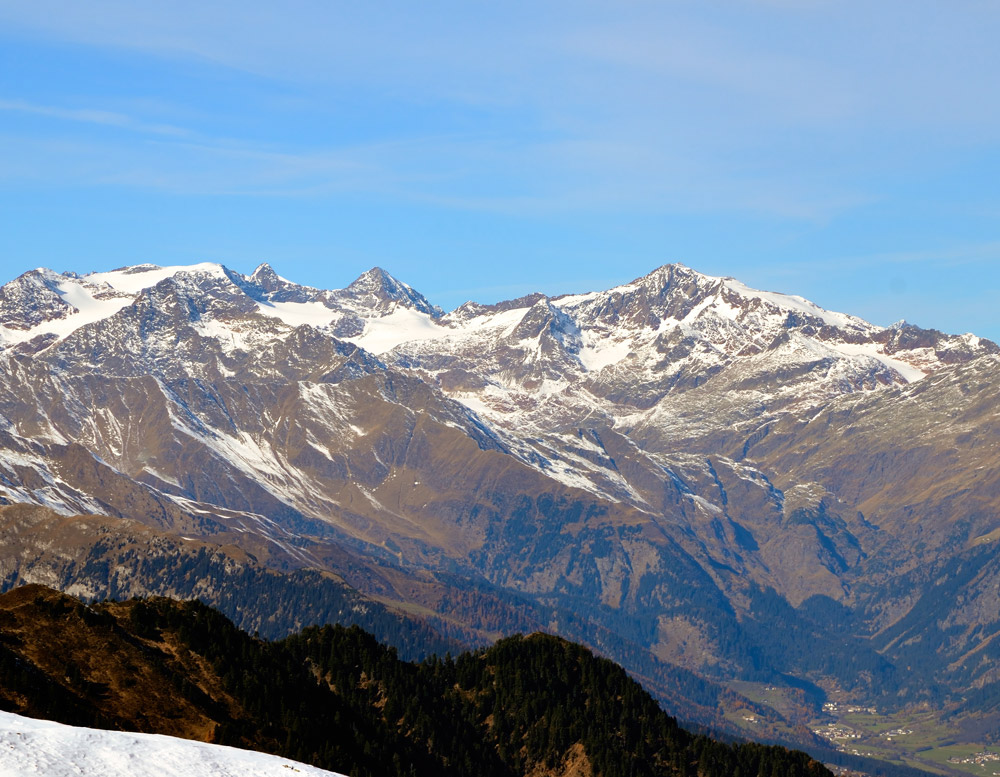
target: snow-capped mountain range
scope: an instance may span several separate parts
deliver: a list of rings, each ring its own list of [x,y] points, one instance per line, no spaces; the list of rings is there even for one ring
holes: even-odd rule
[[[912,383],[945,366],[997,351],[994,345],[972,335],[948,336],[903,324],[883,329],[851,316],[827,311],[799,297],[752,290],[734,279],[708,277],[680,265],[669,265],[631,283],[604,292],[548,298],[538,294],[488,307],[469,302],[446,315],[411,288],[376,267],[342,290],[318,290],[282,279],[266,264],[247,277],[214,263],[183,267],[140,266],[82,276],[37,269],[0,289],[0,345],[14,353],[55,354],[93,337],[112,338],[101,351],[102,359],[127,342],[131,370],[153,376],[162,369],[213,378],[232,377],[226,363],[263,349],[275,354],[300,326],[335,343],[359,346],[371,363],[417,376],[468,409],[471,423],[481,423],[524,461],[537,464],[548,475],[608,498],[643,501],[641,495],[590,455],[566,456],[567,430],[583,418],[655,442],[655,451],[666,453],[672,438],[705,435],[718,426],[755,427],[788,411],[802,414],[842,394]],[[180,363],[172,341],[185,332],[199,350],[206,341],[217,359],[207,361],[193,351]],[[238,439],[228,443],[237,459],[244,453],[249,468],[272,466]],[[138,316],[164,316],[156,328],[144,327]],[[68,439],[52,424],[46,434],[53,442]]]
[[[933,336],[907,342],[899,332],[921,331],[902,322],[884,329],[852,316],[828,311],[800,297],[751,289],[733,278],[709,277],[678,264],[664,266],[633,282],[606,291],[550,298],[537,294],[490,306],[469,302],[446,315],[417,292],[379,268],[371,269],[343,290],[321,290],[287,281],[264,263],[248,277],[213,263],[188,266],[162,267],[146,264],[82,276],[38,268],[0,288],[0,345],[7,347],[39,338],[48,346],[89,324],[107,320],[162,283],[225,297],[248,318],[274,318],[289,327],[309,325],[379,355],[397,351],[402,353],[462,352],[468,342],[503,340],[508,345],[539,353],[537,323],[549,322],[551,333],[565,349],[578,373],[596,374],[611,366],[638,366],[650,345],[669,346],[692,337],[701,347],[702,361],[711,364],[777,349],[793,354],[807,349],[820,358],[846,358],[871,368],[874,361],[908,383],[955,359],[952,353],[974,354],[982,341],[971,334],[958,337]],[[239,347],[244,326],[228,326],[225,314],[194,318],[202,327],[215,320],[219,328],[210,333]],[[674,360],[670,366],[673,374],[692,365]]]
[[[613,632],[629,617],[628,638],[660,659],[715,673],[740,672],[712,618],[743,618],[751,586],[772,587],[793,606],[818,595],[854,606],[865,584],[917,569],[997,529],[991,476],[971,475],[991,466],[992,446],[969,446],[962,434],[988,435],[1000,348],[973,335],[949,335],[903,323],[883,328],[793,296],[762,291],[673,264],[608,291],[552,297],[537,294],[488,306],[470,302],[446,314],[415,290],[376,267],[341,290],[320,290],[286,280],[265,264],[247,276],[213,263],[182,267],[139,266],[86,275],[35,270],[0,288],[0,499],[44,505],[62,514],[86,513],[136,519],[180,537],[234,544],[276,567],[314,567],[338,573],[369,594],[462,620],[485,634],[496,633],[468,613],[455,615],[441,589],[479,585],[590,619]],[[899,618],[913,602],[883,610],[885,624]],[[914,490],[901,496],[897,485],[903,473]]]
[[[453,425],[466,427],[548,477],[614,501],[650,508],[649,495],[612,465],[599,433],[608,429],[638,443],[652,467],[682,468],[676,460],[655,460],[721,430],[742,430],[746,436],[785,413],[805,414],[840,395],[910,384],[947,365],[997,351],[994,345],[971,335],[947,336],[902,324],[886,328],[817,307],[803,298],[753,290],[733,279],[705,276],[678,264],[663,267],[634,282],[604,292],[548,298],[538,294],[489,307],[469,302],[446,315],[414,290],[376,267],[342,290],[318,290],[282,279],[266,264],[247,277],[214,263],[183,267],[140,266],[82,276],[37,269],[0,289],[0,339],[8,365],[30,353],[33,362],[58,362],[50,377],[57,382],[83,366],[110,375],[160,381],[175,434],[207,443],[217,457],[256,478],[279,501],[313,516],[330,512],[326,504],[309,509],[307,492],[321,491],[253,435],[227,428],[195,412],[169,386],[179,376],[202,381],[224,381],[244,370],[281,374],[285,357],[308,361],[312,355],[292,356],[301,340],[321,337],[325,348],[355,362],[352,372],[392,370],[415,377],[435,390]],[[62,444],[79,441],[117,469],[135,475],[122,423],[102,424],[107,408],[88,407],[69,411],[69,427],[43,414],[26,425],[10,420],[33,438]],[[326,428],[324,438],[363,436],[364,432],[338,409],[329,381],[299,381],[299,398]],[[61,511],[102,511],[87,496],[53,493],[40,500]],[[177,476],[146,466],[144,474],[176,486]],[[34,501],[24,490],[13,490],[14,499]],[[577,433],[581,424],[599,431],[597,436]]]

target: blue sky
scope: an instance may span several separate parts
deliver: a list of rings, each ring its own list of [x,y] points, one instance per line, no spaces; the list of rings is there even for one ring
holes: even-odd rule
[[[469,298],[488,302],[537,290],[555,294],[610,287],[673,260],[762,288],[797,294],[884,325],[903,318],[924,326],[1000,338],[1000,45],[1000,5],[992,1],[824,0],[695,1],[383,3],[94,0],[75,2],[0,0],[0,281],[37,266],[86,272],[141,262],[176,264],[213,260],[247,273],[264,260],[295,281],[331,288],[344,286],[370,266],[382,266],[447,309]]]

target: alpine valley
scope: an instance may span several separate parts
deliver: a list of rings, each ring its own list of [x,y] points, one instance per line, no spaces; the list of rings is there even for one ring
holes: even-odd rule
[[[947,747],[988,745],[1000,737],[1000,400],[1000,347],[972,335],[950,335],[901,322],[885,328],[790,297],[670,264],[609,291],[554,297],[536,294],[494,305],[467,303],[448,313],[378,268],[340,290],[320,290],[288,281],[263,264],[249,277],[213,263],[182,267],[136,266],[87,276],[36,269],[0,288],[0,575],[4,589],[36,582],[88,599],[153,595],[202,598],[245,628],[276,639],[312,623],[359,623],[408,657],[485,645],[514,632],[546,631],[584,644],[624,666],[670,713],[690,723],[754,739],[789,742],[831,759],[857,754],[949,773],[966,773]]]

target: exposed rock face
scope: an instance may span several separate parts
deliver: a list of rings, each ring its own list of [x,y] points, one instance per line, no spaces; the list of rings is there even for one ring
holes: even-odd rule
[[[29,272],[0,288],[0,318],[7,329],[25,331],[44,322],[65,318],[75,310],[58,292],[57,282],[62,277],[50,271],[40,269]]]
[[[742,644],[769,637],[755,626],[760,593],[772,588],[823,650],[871,651],[870,638],[910,617],[907,634],[929,629],[931,606],[904,595],[878,603],[900,574],[920,575],[995,540],[1000,503],[994,410],[1000,349],[989,341],[900,325],[884,328],[789,297],[671,264],[611,291],[551,298],[535,295],[487,307],[470,302],[445,316],[417,292],[376,267],[343,290],[319,290],[289,282],[263,264],[250,277],[208,263],[187,268],[138,267],[84,276],[35,270],[0,289],[0,499],[141,521],[159,531],[241,546],[276,567],[335,570],[360,589],[451,617],[482,634],[503,632],[518,613],[626,658],[638,672],[656,657],[719,676],[798,674],[820,683],[850,681],[800,663],[791,648],[750,655]],[[813,624],[801,602],[838,601],[860,613],[847,637],[837,624]],[[944,615],[970,633],[990,617],[984,589]],[[949,680],[959,646],[941,651],[940,682]],[[970,686],[993,676],[978,664],[954,682]],[[485,613],[507,596],[500,618]],[[856,692],[880,693],[877,682]]]

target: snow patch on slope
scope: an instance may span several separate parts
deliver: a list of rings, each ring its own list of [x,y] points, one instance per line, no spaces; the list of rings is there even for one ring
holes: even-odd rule
[[[873,344],[862,344],[838,343],[833,347],[841,353],[852,356],[862,355],[871,357],[899,373],[910,383],[923,379],[927,375],[924,371],[908,363],[884,354]]]
[[[225,353],[230,353],[240,350],[249,350],[253,347],[254,339],[250,333],[241,328],[237,328],[219,320],[202,318],[192,323],[193,328],[204,337],[210,337],[219,341],[221,350]]]
[[[73,488],[50,472],[48,463],[44,458],[23,454],[7,449],[0,451],[0,495],[13,502],[35,504],[45,506],[62,515],[69,515],[85,513],[94,514],[102,514],[105,510],[96,499]],[[33,471],[37,477],[32,486],[25,485],[17,474],[18,470]]]
[[[801,313],[821,320],[828,325],[844,329],[871,328],[871,326],[862,320],[846,314],[829,311],[799,296],[756,290],[732,278],[723,279],[728,288],[745,297],[760,299],[780,309],[788,310]]]
[[[529,311],[529,306],[491,314],[478,316],[457,323],[446,318],[442,324],[424,312],[399,307],[382,318],[368,320],[361,335],[345,339],[377,355],[381,355],[406,343],[449,340],[458,344],[468,338],[479,335],[489,330],[496,330],[500,336],[509,336]]]
[[[582,334],[582,346],[578,354],[579,360],[589,372],[597,372],[609,365],[618,363],[627,357],[634,347],[633,342],[629,339],[614,339],[593,330],[585,330]]]
[[[294,327],[308,325],[320,328],[327,326],[341,314],[318,301],[302,302],[272,302],[258,302],[258,309],[261,314],[278,319],[290,326]]]
[[[363,333],[356,337],[344,338],[349,342],[354,343],[373,354],[379,355],[387,352],[406,342],[446,338],[454,333],[450,330],[437,324],[431,316],[425,313],[404,307],[396,307],[389,315],[367,321]]]
[[[104,284],[114,289],[130,295],[134,295],[180,273],[193,274],[204,274],[221,279],[226,277],[225,270],[222,265],[215,263],[198,263],[200,264],[162,267],[150,264],[145,264],[113,271],[88,274],[82,277],[84,281],[97,286]]]
[[[0,327],[0,341],[6,344],[14,344],[28,341],[40,335],[54,334],[62,339],[84,325],[105,319],[117,313],[132,302],[131,297],[117,296],[106,298],[97,298],[92,294],[91,290],[77,282],[66,280],[55,285],[64,301],[76,308],[75,312],[63,318],[45,321],[29,329],[23,330]]]
[[[32,328],[23,330],[0,327],[0,344],[9,345],[25,342],[41,335],[54,335],[61,339],[68,336],[83,326],[110,318],[132,303],[135,295],[167,278],[183,273],[225,278],[225,269],[219,264],[203,263],[189,266],[160,267],[153,265],[145,265],[108,272],[94,273],[83,276],[49,274],[60,297],[75,310],[65,317],[42,322]]]

